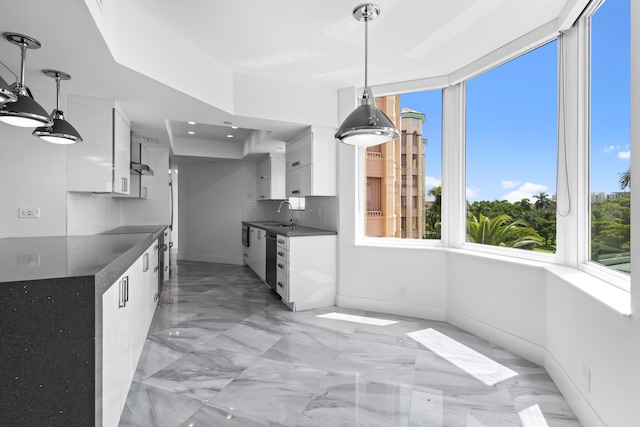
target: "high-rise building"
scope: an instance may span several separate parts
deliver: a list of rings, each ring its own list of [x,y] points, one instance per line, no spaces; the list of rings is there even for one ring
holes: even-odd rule
[[[367,190],[366,195],[366,210],[365,235],[373,237],[422,238],[425,232],[424,171],[424,147],[427,141],[422,139],[422,126],[426,120],[423,113],[406,108],[400,109],[400,95],[376,98],[376,104],[394,123],[401,133],[400,138],[382,145],[366,148],[365,174]]]

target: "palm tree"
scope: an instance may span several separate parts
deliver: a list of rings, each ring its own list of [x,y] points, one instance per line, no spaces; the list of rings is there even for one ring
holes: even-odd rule
[[[551,205],[551,201],[548,194],[544,192],[541,192],[537,195],[532,196],[536,199],[537,199],[534,205],[537,209],[542,209],[549,208]]]
[[[628,170],[620,174],[619,182],[621,190],[623,190],[628,187],[630,187],[630,178],[631,180],[630,173],[630,167]]]
[[[427,194],[432,197],[434,197],[434,203],[425,210],[425,238],[432,239],[441,239],[441,186],[435,186],[429,190]]]
[[[489,218],[481,214],[479,219],[472,215],[467,221],[467,242],[486,244],[496,246],[503,246],[517,248],[529,248],[544,244],[544,240],[535,230],[528,226],[525,222],[520,220],[512,221],[511,217],[505,214],[499,215],[493,218]]]

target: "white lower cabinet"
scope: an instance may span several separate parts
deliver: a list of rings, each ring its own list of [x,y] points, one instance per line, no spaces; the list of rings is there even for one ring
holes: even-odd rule
[[[144,344],[157,302],[158,280],[158,241],[156,240],[145,252],[102,296],[102,326],[102,425],[105,427],[118,425]]]
[[[277,236],[277,258],[276,262],[277,292],[292,310],[297,311],[314,308],[334,305],[336,292],[336,249],[337,239],[335,235],[323,235],[319,236],[307,236],[291,237]]]
[[[264,281],[266,278],[266,231],[256,227],[250,227],[249,234],[249,247],[245,259],[250,268]]]

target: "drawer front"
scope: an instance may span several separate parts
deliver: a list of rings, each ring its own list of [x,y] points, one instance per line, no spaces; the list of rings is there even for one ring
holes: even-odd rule
[[[289,246],[289,239],[286,237],[281,235],[277,235],[276,241],[277,243],[277,247],[280,248],[287,250],[288,250]]]
[[[289,275],[289,263],[285,262],[280,259],[279,258],[276,262],[276,270],[279,275],[281,273],[287,276]]]
[[[283,300],[290,302],[289,293],[289,278],[285,275],[279,271],[277,273],[276,290]]]
[[[277,262],[283,262],[288,263],[289,261],[289,257],[288,250],[278,247],[276,252],[277,256]]]

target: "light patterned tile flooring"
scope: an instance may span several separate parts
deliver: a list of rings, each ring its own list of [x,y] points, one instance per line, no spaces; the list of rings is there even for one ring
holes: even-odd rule
[[[120,426],[386,426],[413,426],[480,427],[484,426],[565,427],[581,425],[543,368],[447,323],[332,307],[293,313],[250,270],[243,266],[180,261],[163,290],[126,403]],[[470,369],[455,363],[455,356],[437,355],[428,343],[419,343],[406,334],[430,328],[485,357],[469,363]],[[496,362],[514,371],[516,375],[489,386],[475,378],[473,370],[494,366]],[[396,323],[384,326],[355,322],[360,317],[389,320]],[[356,316],[347,320],[318,317],[330,312]]]

